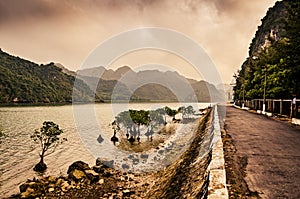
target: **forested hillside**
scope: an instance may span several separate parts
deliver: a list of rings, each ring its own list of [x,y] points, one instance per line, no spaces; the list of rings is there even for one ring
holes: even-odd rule
[[[266,15],[262,20],[262,24],[258,28],[249,48],[249,56],[242,65],[240,71],[235,75],[236,81],[236,85],[234,89],[235,93],[235,99],[248,99],[263,98],[265,87],[266,93],[266,98],[290,98],[294,94],[300,95],[300,46],[299,42],[300,38],[300,2],[292,0],[285,0],[278,2],[273,7],[269,9]]]
[[[50,63],[46,65],[41,65],[7,54],[0,49],[0,103],[10,103],[14,102],[21,103],[58,103],[71,102],[72,100],[73,85],[75,77],[62,72],[62,69],[54,65],[54,63]],[[93,94],[87,85],[82,81],[79,81],[74,88],[74,98],[78,101],[86,101],[92,98]]]

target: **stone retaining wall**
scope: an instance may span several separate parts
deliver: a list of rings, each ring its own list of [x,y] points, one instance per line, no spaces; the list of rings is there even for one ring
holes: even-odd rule
[[[218,107],[217,105],[213,107],[212,119],[211,128],[212,150],[212,159],[208,168],[209,172],[208,198],[210,199],[214,199],[218,198],[223,199],[228,199],[228,191],[226,185],[226,175],[224,163],[223,145],[221,137],[221,130],[219,118],[218,113]]]

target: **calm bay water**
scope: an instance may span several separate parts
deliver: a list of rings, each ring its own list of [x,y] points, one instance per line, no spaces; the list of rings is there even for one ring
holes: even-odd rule
[[[52,121],[59,125],[64,131],[63,137],[67,137],[68,141],[57,147],[55,152],[45,157],[45,161],[48,167],[47,172],[43,175],[65,175],[69,165],[78,160],[82,160],[90,165],[95,165],[95,158],[83,144],[76,127],[78,127],[78,120],[84,121],[87,125],[83,126],[85,132],[91,132],[100,131],[95,126],[90,124],[85,114],[77,114],[75,122],[74,117],[74,110],[71,104],[63,106],[51,106],[29,107],[4,107],[0,108],[0,125],[7,137],[1,138],[0,151],[0,197],[6,197],[18,192],[18,186],[27,180],[40,175],[33,171],[34,166],[39,160],[39,146],[30,139],[30,135],[35,129],[39,129],[44,121]],[[187,104],[169,103],[162,103],[158,104],[148,103],[142,103],[140,104],[129,104],[129,106],[122,104],[116,104],[112,106],[111,104],[81,105],[74,105],[81,110],[89,109],[92,107],[95,112],[95,117],[101,130],[102,134],[108,137],[112,136],[112,130],[110,124],[113,120],[115,114],[128,108],[135,109],[154,109],[166,106],[177,109],[178,107]],[[205,108],[210,104],[197,104],[198,108]],[[187,130],[194,130],[197,126],[190,125]],[[182,127],[182,132],[186,132],[188,127]],[[106,147],[110,149],[111,145]]]

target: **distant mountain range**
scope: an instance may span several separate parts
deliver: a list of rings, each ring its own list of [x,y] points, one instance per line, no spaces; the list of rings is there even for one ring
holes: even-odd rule
[[[166,71],[165,73],[158,70],[147,70],[136,72],[127,66],[123,66],[114,71],[110,69],[108,71],[103,67],[96,67],[77,71],[78,77],[87,83],[92,90],[96,90],[97,95],[104,100],[128,100],[153,101],[185,101],[187,102],[196,100],[200,102],[221,101],[224,99],[224,93],[220,89],[218,90],[215,86],[204,81],[197,81],[192,79],[188,79],[176,72]],[[98,84],[99,77],[100,79]]]
[[[10,55],[0,49],[0,103],[58,103],[71,102],[73,98],[77,102],[89,102],[93,100],[97,102],[114,101],[177,101],[186,102],[198,100],[200,102],[204,102],[219,101],[223,99],[224,93],[217,89],[215,86],[204,81],[198,81],[186,78],[176,72],[167,71],[163,72],[156,70],[148,70],[136,72],[126,65],[115,70],[107,70],[103,67],[98,67],[81,70],[74,72],[69,70],[58,63],[51,63],[44,65],[40,65],[21,58]]]

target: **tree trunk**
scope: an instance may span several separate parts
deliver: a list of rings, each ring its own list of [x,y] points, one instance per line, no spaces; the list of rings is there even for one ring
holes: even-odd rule
[[[44,165],[44,155],[42,155],[44,154],[40,155],[40,163],[43,163]]]

